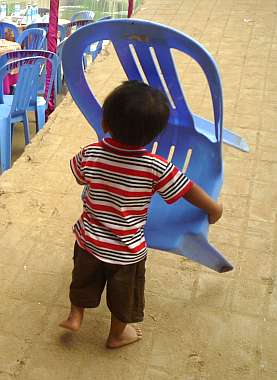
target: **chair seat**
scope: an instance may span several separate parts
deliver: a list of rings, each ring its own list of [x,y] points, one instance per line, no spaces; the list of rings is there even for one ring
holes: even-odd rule
[[[3,96],[4,102],[4,104],[11,106],[12,104],[13,99],[13,95],[5,95]],[[40,96],[38,96],[36,101],[36,106],[41,106],[46,105],[46,101],[45,101],[44,97]],[[31,105],[27,108],[29,109],[32,108],[32,111],[35,106],[35,105]]]
[[[7,118],[11,110],[11,106],[7,104],[0,104],[0,119],[4,119]]]

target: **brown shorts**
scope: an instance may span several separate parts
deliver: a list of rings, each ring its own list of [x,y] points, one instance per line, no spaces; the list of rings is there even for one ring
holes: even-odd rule
[[[74,268],[72,274],[72,282],[70,286],[70,299],[71,303],[77,306],[88,308],[94,308],[98,306],[100,302],[102,293],[106,284],[107,305],[110,311],[116,318],[125,323],[132,323],[142,321],[144,316],[144,296],[145,274],[145,259],[137,263],[128,265],[123,265],[111,264],[100,261],[91,254],[82,249],[76,242],[74,248]]]

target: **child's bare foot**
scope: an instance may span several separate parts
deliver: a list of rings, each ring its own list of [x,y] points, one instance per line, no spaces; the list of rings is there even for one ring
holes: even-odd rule
[[[71,311],[67,319],[60,323],[59,326],[70,330],[75,332],[79,330],[83,319],[84,310],[82,307],[78,307],[74,305],[71,305]]]
[[[110,333],[106,343],[106,347],[109,348],[118,348],[135,342],[142,339],[142,333],[141,329],[137,326],[132,326],[134,325],[127,324],[123,331],[122,331],[121,335],[113,335]]]

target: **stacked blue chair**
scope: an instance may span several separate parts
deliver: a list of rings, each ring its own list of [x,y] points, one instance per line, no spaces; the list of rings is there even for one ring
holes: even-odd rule
[[[103,47],[103,40],[99,40],[96,44],[90,46],[90,52],[92,57],[92,61],[94,61],[101,52]],[[111,16],[105,16],[97,20],[97,22],[106,20],[110,20],[111,18]]]
[[[84,19],[80,20],[72,21],[64,25],[65,31],[65,33],[66,37],[70,36],[72,33],[73,32],[80,28],[93,22],[93,20],[91,19]]]
[[[80,28],[93,22],[93,19],[77,19],[79,20],[72,21],[68,23],[64,26],[65,30],[65,34],[67,38],[69,36],[73,33]],[[86,51],[84,53],[83,58],[83,62],[84,70],[86,70],[87,66],[87,59],[86,54],[90,54],[90,47],[87,47]]]
[[[92,61],[94,61],[102,50],[103,45],[103,41],[101,40],[94,44],[87,47],[84,54],[83,59],[84,70],[86,70],[87,66],[87,59],[86,55],[88,54],[92,56]],[[68,37],[75,31],[81,27],[82,27],[91,23],[94,22],[92,19],[80,19],[71,22],[65,25],[66,38],[67,37]],[[111,19],[111,16],[106,16],[102,18],[99,18],[101,19],[94,21],[96,22]]]
[[[95,13],[92,11],[87,10],[85,11],[80,11],[75,14],[71,17],[70,21],[73,22],[81,20],[94,20]]]
[[[39,77],[43,64],[44,66],[48,58],[34,56],[33,57],[14,60],[3,65],[0,69],[0,83],[2,90],[0,93],[0,146],[1,168],[2,172],[10,168],[11,164],[12,140],[12,123],[22,122],[24,126],[25,142],[27,145],[30,141],[28,117],[27,113],[30,105],[38,88],[39,82]],[[15,69],[19,69],[19,76],[16,88],[10,104],[5,103],[3,95],[3,81],[6,75]]]
[[[41,49],[45,46],[46,36],[46,32],[44,29],[40,28],[30,28],[32,29],[27,29],[20,34],[17,40],[17,41],[21,46],[22,49],[36,50],[40,50]]]
[[[0,22],[0,38],[2,39],[6,39],[6,34],[12,32],[15,42],[17,40],[19,35],[19,31],[17,27],[14,24],[6,22]]]
[[[46,32],[46,39],[48,34],[49,28],[49,23],[43,22],[41,23],[34,23],[27,25],[26,30],[28,30],[34,28],[40,28],[45,30]],[[65,37],[65,30],[64,26],[59,24],[58,27],[59,40],[62,41]],[[44,48],[47,49],[47,44],[45,44]]]
[[[47,93],[46,94],[45,71],[45,64],[41,67],[41,71],[37,77],[37,86],[34,87],[32,96],[31,100],[28,105],[27,110],[29,112],[35,112],[36,120],[36,133],[44,126],[45,122],[45,112],[47,108],[54,83],[56,76],[57,69],[58,63],[58,56],[54,53],[42,50],[22,50],[20,51],[16,51],[10,52],[5,54],[0,57],[0,68],[10,62],[16,61],[23,58],[40,57],[44,59],[45,63],[49,62],[51,69],[51,74]],[[11,106],[13,101],[13,95],[3,95],[2,91],[0,102],[6,105]],[[24,96],[24,92],[20,94]],[[18,85],[17,83],[16,88],[17,90]],[[29,141],[25,142],[28,143]]]
[[[101,127],[101,106],[88,85],[82,69],[82,55],[87,46],[101,40],[111,40],[120,62],[129,80],[143,80],[143,72],[149,84],[161,90],[168,96],[171,103],[171,110],[168,128],[153,143],[148,146],[149,150],[156,149],[156,153],[166,158],[175,148],[171,161],[181,169],[188,165],[186,171],[187,175],[204,189],[214,200],[218,198],[223,181],[222,141],[243,150],[248,150],[247,143],[240,137],[223,129],[223,97],[220,76],[215,61],[203,46],[185,34],[163,25],[141,20],[127,19],[98,21],[81,29],[70,36],[64,44],[62,59],[66,82],[73,98],[83,114],[96,132],[99,139],[103,138],[103,131]],[[207,216],[204,212],[181,199],[173,205],[169,206],[157,194],[152,199],[145,231],[146,239],[149,247],[185,256],[218,272],[230,271],[232,266],[208,241],[208,231],[209,225]],[[213,123],[197,115],[192,113],[185,99],[172,54],[171,49],[175,49],[193,58],[205,74],[210,90],[214,119]]]

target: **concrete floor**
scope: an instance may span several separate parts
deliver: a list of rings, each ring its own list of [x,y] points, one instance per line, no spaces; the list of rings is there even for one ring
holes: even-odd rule
[[[103,379],[138,380],[273,380],[277,379],[277,288],[276,284],[277,220],[277,141],[276,137],[277,81],[277,2],[272,0],[146,0],[137,17],[168,24],[195,38],[206,46],[218,63],[223,80],[225,107],[225,126],[246,138],[252,150],[247,155],[224,145],[225,179],[221,197],[224,207],[224,217],[210,231],[210,240],[235,265],[235,271],[225,274],[218,274],[180,257],[151,250],[148,258],[145,321],[143,325],[144,338],[141,342],[115,351],[107,351],[104,345],[109,323],[109,318],[104,299],[99,309],[87,313],[82,330],[76,334],[67,333],[57,327],[60,320],[66,316],[68,308],[67,295],[72,266],[72,247],[74,239],[70,229],[81,210],[80,189],[73,179],[67,161],[83,146],[97,137],[68,95],[50,119],[43,131],[38,134],[10,170],[0,177],[0,276],[1,282],[0,331],[0,380],[39,380]],[[176,54],[176,59],[192,110],[206,117],[211,117],[209,96],[203,76],[193,63]],[[101,99],[124,77],[112,52],[109,48],[89,70],[88,80]]]

